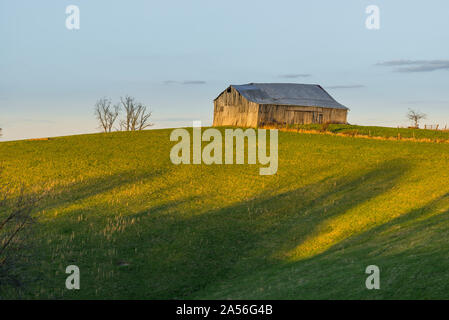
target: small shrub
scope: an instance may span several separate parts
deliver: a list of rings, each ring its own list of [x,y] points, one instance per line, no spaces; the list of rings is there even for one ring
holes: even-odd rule
[[[343,134],[346,135],[353,137],[358,135],[358,130],[346,130],[348,131],[344,131]]]
[[[323,132],[328,132],[329,130],[330,122],[325,122],[321,124],[321,126],[320,131]]]

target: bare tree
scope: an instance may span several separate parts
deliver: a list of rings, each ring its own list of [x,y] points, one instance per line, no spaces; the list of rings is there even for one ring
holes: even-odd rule
[[[33,195],[26,195],[23,188],[15,198],[7,189],[7,184],[0,187],[0,283],[11,285],[16,288],[21,286],[19,279],[21,276],[17,269],[21,258],[25,244],[31,244],[27,239],[30,235],[30,231],[27,229],[34,221],[31,214],[40,198]],[[0,296],[2,286],[0,284]]]
[[[419,124],[420,120],[428,118],[427,117],[427,115],[418,111],[411,109],[409,109],[409,111],[407,114],[407,118],[413,122],[415,127],[418,128],[419,128]]]
[[[149,120],[152,114],[150,111],[147,111],[147,107],[142,104],[143,103],[136,102],[134,98],[129,96],[125,96],[124,98],[122,97],[120,102],[125,112],[125,119],[121,121],[120,126],[122,130],[129,131],[133,131],[142,130],[153,125]]]
[[[152,114],[151,110],[147,112],[147,110],[146,106],[140,105],[139,106],[139,114],[140,114],[139,118],[137,122],[137,130],[143,130],[148,127],[153,126],[153,123],[150,123],[149,120]]]
[[[118,105],[111,106],[111,101],[106,98],[102,98],[97,101],[95,105],[95,115],[99,123],[99,127],[105,132],[111,132],[114,124],[119,114],[120,106]]]
[[[126,131],[130,131],[132,126],[133,116],[135,112],[135,106],[134,98],[128,96],[123,97],[120,98],[120,102],[125,112],[125,119],[121,121],[120,125],[121,129]]]

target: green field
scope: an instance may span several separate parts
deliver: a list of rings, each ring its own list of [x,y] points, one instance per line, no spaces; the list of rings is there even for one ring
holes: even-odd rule
[[[82,135],[38,141],[0,142],[1,178],[12,188],[25,184],[29,191],[47,194],[35,211],[37,222],[32,229],[31,244],[17,269],[25,284],[18,290],[3,284],[3,298],[184,299],[415,299],[449,298],[449,144],[380,140],[290,132],[279,132],[279,169],[275,176],[259,176],[259,165],[173,165],[168,156],[173,143],[169,141],[170,130],[152,130],[143,132]],[[81,273],[81,290],[65,290],[65,267],[72,264],[79,266]],[[381,290],[367,290],[365,268],[372,264],[380,267]]]

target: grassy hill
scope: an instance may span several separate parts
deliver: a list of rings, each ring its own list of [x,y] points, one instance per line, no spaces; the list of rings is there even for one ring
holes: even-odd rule
[[[449,298],[449,144],[380,140],[289,132],[279,133],[279,169],[275,176],[259,176],[259,165],[172,165],[168,155],[174,143],[169,141],[170,130],[152,130],[143,132],[84,135],[37,141],[0,142],[0,159],[3,168],[2,181],[17,191],[23,183],[36,193],[47,192],[35,213],[38,222],[33,226],[29,249],[18,267],[26,285],[19,292],[3,285],[3,297],[46,298],[97,298],[164,299],[179,298],[336,299]],[[65,267],[72,264],[79,265],[81,273],[81,291],[65,290]],[[365,289],[365,267],[372,264],[381,267],[381,290]]]

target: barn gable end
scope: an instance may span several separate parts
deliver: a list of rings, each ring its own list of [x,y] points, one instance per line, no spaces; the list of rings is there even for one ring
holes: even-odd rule
[[[258,123],[259,104],[249,101],[240,94],[236,89],[230,86],[214,100],[214,119],[213,126],[228,126],[251,127],[257,127]]]
[[[256,127],[266,125],[305,124],[314,123],[346,123],[348,108],[335,101],[320,85],[275,83],[259,84],[250,83],[245,85],[231,85],[218,96],[214,101],[214,126],[229,126]]]

